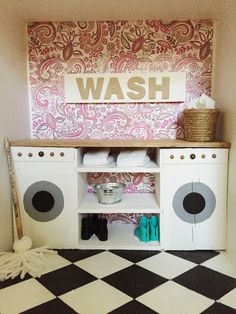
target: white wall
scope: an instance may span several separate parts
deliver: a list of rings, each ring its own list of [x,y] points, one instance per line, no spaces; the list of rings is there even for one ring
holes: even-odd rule
[[[236,265],[236,187],[236,56],[236,0],[225,0],[223,1],[219,0],[220,7],[217,34],[217,46],[216,63],[215,84],[214,93],[217,103],[217,107],[223,111],[223,118],[221,128],[221,133],[224,139],[230,141],[232,146],[230,152],[229,175],[228,206],[228,236],[227,251],[233,263]]]
[[[9,179],[5,153],[3,144],[5,136],[11,139],[30,138],[29,109],[27,83],[27,66],[26,43],[26,28],[24,23],[19,21],[11,13],[11,11],[5,10],[1,5],[0,18],[0,105],[0,178],[0,250],[8,250],[12,248],[12,228],[11,201]]]
[[[188,18],[193,19],[214,17],[218,9],[218,0],[98,0],[43,0],[0,0],[7,3],[5,5],[12,8],[15,12],[22,20],[35,22],[36,21],[75,21],[80,20],[87,21],[93,20],[97,21],[102,20],[130,20],[158,18],[171,20],[174,19]]]

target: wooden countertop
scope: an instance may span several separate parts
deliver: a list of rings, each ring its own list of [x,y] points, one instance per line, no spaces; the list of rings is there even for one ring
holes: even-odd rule
[[[15,140],[10,141],[10,146],[41,147],[151,147],[174,148],[186,148],[190,147],[195,148],[229,148],[231,143],[227,142],[221,141],[207,142],[189,142],[184,140],[178,139],[168,139],[146,140],[135,139],[131,140],[97,140],[93,139],[87,140],[49,140],[31,139],[26,140]]]

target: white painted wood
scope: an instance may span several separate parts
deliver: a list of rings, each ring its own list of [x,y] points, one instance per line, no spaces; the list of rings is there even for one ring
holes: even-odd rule
[[[114,223],[112,224],[108,224],[108,241],[99,241],[95,234],[88,240],[79,240],[79,249],[103,249],[107,250],[112,249],[137,250],[161,250],[161,246],[158,241],[142,242],[134,235],[134,231],[137,225],[133,224],[128,224]]]
[[[160,206],[163,211],[162,220],[163,229],[161,229],[163,247],[166,249],[181,250],[210,249],[225,249],[226,227],[226,207],[227,171],[228,149],[164,149],[162,153],[164,168],[161,174],[161,195]],[[199,182],[208,186],[212,191],[216,198],[216,206],[214,211],[210,217],[202,222],[198,223],[189,223],[184,221],[177,216],[173,207],[173,198],[175,193],[181,186],[193,182]],[[191,154],[194,154],[194,159],[189,158]],[[205,157],[201,158],[204,153]],[[180,156],[184,156],[183,160]]]
[[[216,206],[215,210],[210,218],[205,221],[201,223],[196,224],[195,243],[195,247],[198,249],[214,249],[218,250],[226,248],[226,223],[227,189],[227,164],[221,164],[209,166],[209,164],[201,165],[203,164],[197,166],[197,172],[199,181],[208,185],[214,193],[216,197]]]
[[[84,198],[81,202],[77,211],[79,213],[102,213],[106,214],[113,213],[160,213],[160,209],[158,203],[155,193],[150,193],[140,194],[136,193],[134,194],[128,193],[124,193],[122,197],[122,201],[118,203],[114,204],[99,204],[96,193],[87,193]]]
[[[87,167],[82,164],[82,159],[86,148],[32,147],[13,147],[12,150],[16,172],[22,212],[23,224],[25,233],[31,236],[36,246],[48,244],[55,248],[111,249],[145,249],[149,250],[172,249],[192,250],[197,249],[225,249],[226,223],[227,171],[228,149],[216,148],[157,148],[155,161],[148,164],[144,167],[117,167],[116,163],[103,167]],[[141,242],[134,234],[135,225],[115,223],[108,226],[109,230],[108,241],[99,241],[95,235],[89,241],[81,241],[80,236],[81,220],[84,215],[92,213],[137,213],[141,214],[148,213],[158,214],[161,242]],[[155,193],[123,193],[121,202],[114,204],[100,204],[95,193],[88,193],[87,172],[135,172],[154,173],[156,188]],[[173,209],[172,203],[174,194],[180,186],[193,181],[201,182],[209,186],[216,196],[216,208],[210,218],[198,224],[187,223],[178,218]],[[25,191],[33,182],[45,180],[55,183],[63,192],[65,200],[65,209],[55,220],[45,223],[36,222],[24,211],[22,199]],[[43,157],[38,154],[43,151]],[[195,158],[190,158],[193,153]]]
[[[133,167],[118,167],[115,161],[110,164],[105,166],[85,166],[81,164],[80,166],[76,168],[76,171],[80,173],[95,172],[114,172],[118,173],[122,172],[137,173],[143,172],[156,173],[160,172],[160,169],[155,162],[151,161],[141,168],[141,166]]]
[[[14,158],[14,165],[16,176],[17,185],[23,225],[24,235],[31,237],[34,246],[38,246],[49,245],[49,247],[57,249],[62,248],[78,248],[78,229],[77,214],[75,208],[77,191],[76,187],[77,175],[74,170],[76,163],[74,148],[34,148],[34,150],[30,147],[13,147],[12,150]],[[51,221],[41,222],[35,220],[24,210],[23,200],[26,190],[33,184],[39,181],[47,181],[56,185],[62,192],[64,200],[64,207],[60,215]],[[42,151],[44,152],[44,156],[40,157],[38,153]],[[29,157],[28,153],[33,153],[33,157]],[[23,154],[19,157],[18,155],[19,150]],[[54,152],[54,156],[50,156],[50,152]],[[60,152],[64,152],[64,156],[60,156]]]

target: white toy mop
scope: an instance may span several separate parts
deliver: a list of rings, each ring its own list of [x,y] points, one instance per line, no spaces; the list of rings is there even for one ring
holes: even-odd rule
[[[0,252],[0,282],[9,279],[13,279],[19,275],[22,280],[28,272],[32,277],[40,277],[43,269],[48,263],[47,256],[49,254],[57,254],[57,251],[49,250],[46,246],[38,248],[31,249],[32,245],[32,240],[27,236],[23,236],[23,230],[18,197],[17,193],[15,176],[14,172],[9,140],[5,138],[5,148],[7,156],[11,188],[12,197],[14,209],[14,213],[16,232],[19,240],[15,240],[13,244],[13,252]]]

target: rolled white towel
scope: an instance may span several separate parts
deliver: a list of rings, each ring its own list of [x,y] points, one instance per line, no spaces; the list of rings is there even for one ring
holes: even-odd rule
[[[115,160],[114,159],[112,156],[109,156],[109,148],[104,148],[106,149],[102,149],[87,151],[84,155],[83,160],[83,164],[87,166],[100,166],[107,165]]]
[[[200,97],[193,99],[189,102],[186,104],[186,108],[189,109],[215,109],[215,101],[210,97],[205,94],[202,94]]]

